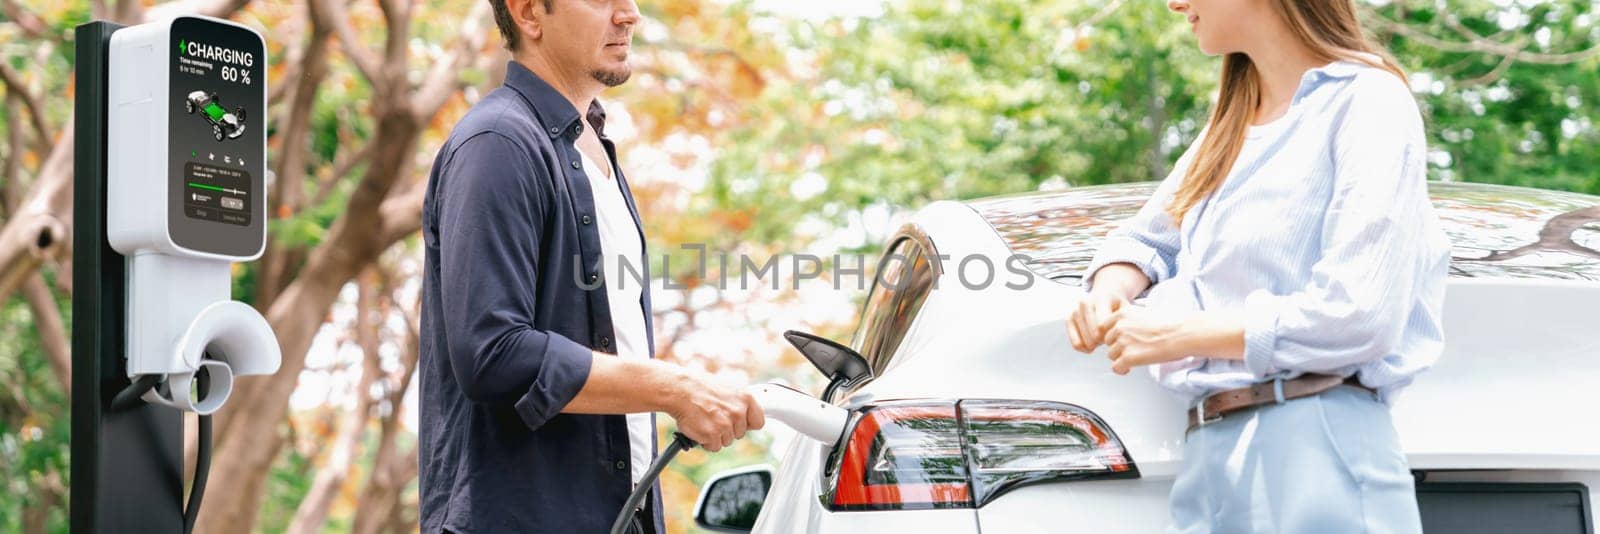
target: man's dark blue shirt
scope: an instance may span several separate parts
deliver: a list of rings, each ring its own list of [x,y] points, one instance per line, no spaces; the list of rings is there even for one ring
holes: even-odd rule
[[[585,384],[594,350],[615,354],[614,334],[603,280],[600,236],[592,193],[575,144],[584,127],[593,127],[615,168],[615,146],[603,134],[605,112],[591,104],[585,121],[567,99],[518,62],[508,64],[505,85],[489,93],[461,119],[435,158],[423,210],[425,256],[421,322],[419,477],[422,532],[605,533],[632,488],[628,433],[623,415],[580,415],[560,413]],[[616,176],[637,224],[637,210],[620,170]],[[650,508],[657,533],[662,531],[658,490]],[[648,284],[640,305],[650,310]]]

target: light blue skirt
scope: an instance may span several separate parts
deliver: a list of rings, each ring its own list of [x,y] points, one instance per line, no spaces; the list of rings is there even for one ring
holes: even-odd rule
[[[1239,412],[1189,432],[1184,448],[1184,464],[1177,476],[1170,496],[1172,523],[1167,532],[1184,534],[1287,533],[1421,533],[1421,528],[1412,475],[1400,448],[1388,407],[1378,401],[1372,393],[1342,385],[1321,394]]]

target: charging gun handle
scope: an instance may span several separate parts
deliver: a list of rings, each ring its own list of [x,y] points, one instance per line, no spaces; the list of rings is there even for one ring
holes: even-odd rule
[[[801,434],[833,447],[838,441],[848,421],[848,411],[796,390],[775,383],[764,383],[749,386],[748,390],[761,407],[768,418],[782,422]]]

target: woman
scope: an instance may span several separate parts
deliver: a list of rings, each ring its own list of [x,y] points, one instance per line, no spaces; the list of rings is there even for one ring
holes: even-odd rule
[[[1172,532],[1421,532],[1412,479],[1387,408],[1395,393],[1436,360],[1443,346],[1440,318],[1449,246],[1429,203],[1425,178],[1425,138],[1422,120],[1399,67],[1363,37],[1351,0],[1170,0],[1169,9],[1186,16],[1204,53],[1223,56],[1220,95],[1207,126],[1140,212],[1111,233],[1085,273],[1086,296],[1068,319],[1069,338],[1085,354],[1104,344],[1116,373],[1147,365],[1159,383],[1191,399],[1182,467],[1171,493]]]

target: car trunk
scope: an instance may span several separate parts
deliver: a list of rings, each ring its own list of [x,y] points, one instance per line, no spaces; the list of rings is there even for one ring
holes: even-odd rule
[[[1447,346],[1438,363],[1395,397],[1392,414],[1412,468],[1432,473],[1430,481],[1558,484],[1578,481],[1593,490],[1600,481],[1600,429],[1589,411],[1600,402],[1600,283],[1584,280],[1598,265],[1558,250],[1520,256],[1516,262],[1457,259],[1447,287],[1443,321]],[[881,376],[855,393],[846,404],[912,398],[1049,400],[1077,405],[1101,417],[1126,448],[1142,477],[1138,480],[1076,481],[1024,487],[1003,495],[979,510],[980,526],[990,532],[1056,531],[1089,523],[1052,521],[1070,512],[1107,517],[1103,521],[1165,522],[1165,493],[1182,459],[1185,401],[1157,386],[1143,370],[1122,377],[1110,371],[1104,347],[1087,356],[1071,349],[1064,321],[1083,291],[1075,279],[1039,280],[1023,290],[1006,287],[1012,276],[981,288],[962,285],[959,264],[949,263]],[[1016,243],[972,228],[990,224],[979,211],[954,210],[935,204],[915,219],[942,253],[958,259],[970,254],[985,255],[992,265],[1005,265]],[[1510,486],[1490,487],[1473,495],[1446,496],[1442,510],[1482,509],[1482,502],[1528,502]],[[1478,243],[1453,234],[1459,257],[1475,246],[1502,247],[1516,240]],[[1564,510],[1575,494],[1548,485],[1551,509]],[[1583,199],[1551,199],[1549,213],[1568,213]],[[1600,508],[1591,490],[1588,514]],[[1013,233],[1053,242],[1062,240],[1020,232]],[[1019,218],[1039,208],[1015,208]],[[1444,199],[1446,209],[1459,201]],[[1479,188],[1454,193],[1482,193]]]
[[[1453,279],[1448,290],[1445,318],[1447,347],[1439,362],[1396,397],[1392,413],[1412,467],[1419,470],[1543,470],[1545,483],[1580,482],[1593,485],[1600,467],[1600,428],[1583,422],[1594,419],[1585,409],[1600,405],[1600,321],[1594,307],[1600,300],[1600,284],[1566,282]],[[1049,283],[1023,291],[950,289],[933,292],[886,374],[862,390],[861,398],[983,398],[1051,400],[1079,405],[1101,416],[1126,446],[1144,478],[1139,481],[1068,482],[1018,489],[979,510],[980,525],[987,531],[1026,532],[1035,527],[1050,531],[1040,520],[1070,507],[1089,511],[1119,504],[1144,515],[1129,515],[1121,521],[1165,520],[1165,496],[1181,459],[1183,403],[1140,372],[1121,377],[1110,372],[1103,350],[1089,356],[1072,351],[1064,330],[1067,304],[1079,297],[1078,288]],[[1463,511],[1482,510],[1485,502],[1501,502],[1509,516],[1540,509],[1593,514],[1597,492],[1583,496],[1555,487],[1479,486],[1476,490],[1434,487],[1423,499],[1437,520],[1471,520]],[[1559,506],[1575,499],[1589,499],[1588,512]]]

